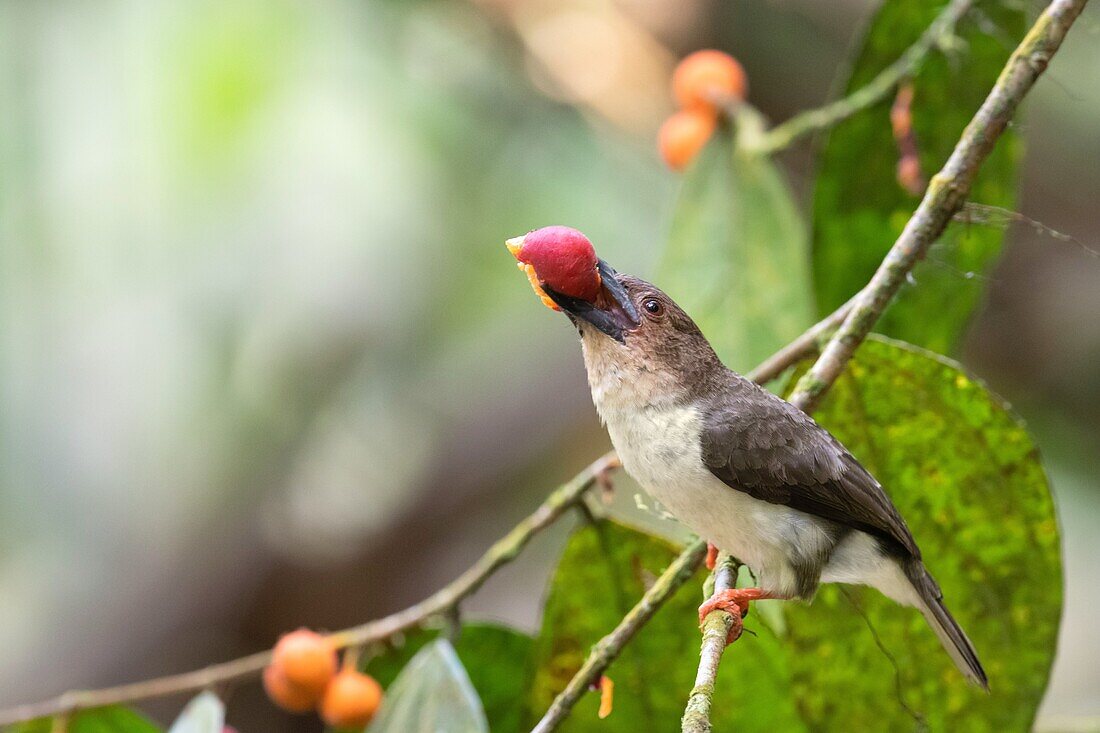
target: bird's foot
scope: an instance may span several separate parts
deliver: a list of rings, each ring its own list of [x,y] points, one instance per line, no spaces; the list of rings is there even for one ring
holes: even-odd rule
[[[707,552],[705,562],[706,568],[711,571],[713,571],[716,565],[719,551],[718,547],[712,543],[708,542],[707,545]]]
[[[757,588],[726,589],[716,593],[699,607],[699,618],[701,627],[708,614],[715,610],[723,610],[730,614],[733,620],[727,638],[727,644],[733,643],[739,638],[743,630],[743,618],[748,615],[750,601],[765,599],[771,597],[767,592]]]

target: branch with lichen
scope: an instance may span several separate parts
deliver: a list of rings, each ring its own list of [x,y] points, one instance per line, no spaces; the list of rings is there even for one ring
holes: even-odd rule
[[[845,97],[819,108],[802,112],[764,133],[752,142],[752,149],[757,152],[769,154],[785,149],[798,140],[826,129],[889,97],[903,80],[914,75],[931,52],[938,47],[946,46],[959,22],[973,6],[975,0],[951,0],[924,32],[897,60],[883,69],[867,84]]]
[[[617,457],[611,452],[593,463],[571,480],[552,492],[538,508],[486,551],[477,562],[448,585],[422,601],[394,614],[334,633],[330,637],[338,648],[356,647],[389,638],[399,632],[421,624],[431,618],[453,614],[464,600],[478,590],[493,573],[516,558],[536,534],[551,525],[572,508],[580,505],[587,491],[602,477],[619,466]],[[185,673],[92,691],[71,691],[52,699],[0,711],[0,726],[44,717],[68,715],[80,710],[197,691],[240,679],[257,676],[271,660],[270,650]]]
[[[682,733],[709,733],[711,727],[709,719],[718,669],[730,632],[735,620],[728,611],[717,609],[707,615],[703,623],[700,661],[695,682],[682,717]],[[740,564],[728,554],[720,557],[712,574],[713,584],[712,594],[735,588]]]
[[[593,648],[580,669],[571,679],[564,690],[558,695],[536,726],[532,729],[532,733],[549,733],[557,728],[565,719],[590,686],[594,684],[627,644],[671,596],[690,579],[703,560],[707,546],[705,541],[695,540],[664,571],[639,601],[609,634],[602,638]]]
[[[811,369],[799,382],[789,401],[810,412],[835,381],[895,295],[913,268],[924,256],[965,202],[977,172],[1013,116],[1019,104],[1046,68],[1087,0],[1054,0],[1043,12],[1010,57],[993,88],[967,127],[942,170],[932,178],[919,206],[867,285],[856,297],[850,311]]]

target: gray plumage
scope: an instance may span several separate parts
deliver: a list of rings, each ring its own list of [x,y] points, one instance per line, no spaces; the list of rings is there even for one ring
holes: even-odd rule
[[[920,552],[907,526],[878,483],[839,442],[801,410],[731,371],[725,369],[726,387],[719,399],[708,399],[701,436],[703,461],[714,474],[729,486],[769,503],[782,504],[876,536],[889,550],[908,553],[920,559]]]
[[[710,399],[703,418],[704,428],[700,435],[703,462],[711,472],[729,487],[769,503],[783,505],[835,523],[837,543],[848,531],[857,530],[875,537],[883,554],[895,556],[923,603],[922,608],[932,627],[965,674],[986,687],[989,683],[972,644],[944,605],[942,591],[923,564],[919,547],[901,516],[876,479],[835,438],[801,410],[724,367],[726,388],[718,399]],[[799,569],[799,597],[812,597],[828,557],[822,557],[820,563]]]

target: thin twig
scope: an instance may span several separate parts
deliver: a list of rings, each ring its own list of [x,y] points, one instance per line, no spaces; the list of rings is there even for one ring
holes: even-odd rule
[[[1058,241],[1074,245],[1087,255],[1095,259],[1100,259],[1100,251],[1074,237],[1018,212],[1001,207],[973,202],[967,202],[953,219],[963,223],[1005,228],[1014,223],[1022,224],[1032,229],[1035,234],[1048,236]]]
[[[773,153],[788,147],[798,139],[831,127],[841,121],[887,98],[904,78],[913,76],[933,49],[942,44],[952,35],[956,26],[972,7],[974,0],[952,0],[923,33],[898,59],[878,73],[871,81],[848,96],[819,108],[803,112],[776,126],[753,142],[752,149],[764,153]]]
[[[599,678],[624,647],[667,600],[690,579],[702,561],[706,552],[706,541],[697,540],[691,544],[670,564],[633,608],[628,612],[611,633],[601,639],[592,649],[580,670],[575,674],[566,687],[556,698],[537,725],[532,729],[532,733],[551,733],[567,717],[576,703]]]
[[[855,300],[855,296],[805,331],[797,338],[771,356],[746,375],[749,379],[760,384],[765,384],[777,378],[787,369],[812,354],[817,353],[823,340],[844,321]]]
[[[389,616],[332,634],[330,638],[339,648],[357,646],[384,639],[433,617],[451,612],[466,598],[472,594],[500,567],[514,560],[536,534],[550,525],[572,507],[579,505],[588,489],[595,484],[598,476],[618,467],[618,460],[612,452],[596,461],[570,481],[551,493],[538,509],[492,546],[476,563],[448,585],[419,603]],[[72,713],[79,710],[200,690],[218,684],[256,675],[270,662],[270,650],[190,672],[100,690],[68,692],[53,699],[0,711],[0,726],[43,717]]]
[[[734,622],[733,616],[727,611],[715,608],[704,619],[699,663],[696,680],[688,700],[682,719],[682,733],[711,733],[710,714],[720,660],[727,645],[728,636]],[[735,587],[740,564],[727,554],[720,558],[713,574],[715,594]]]
[[[1054,0],[1043,12],[1011,56],[993,88],[964,132],[943,169],[932,179],[918,208],[866,287],[860,292],[853,307],[812,368],[799,382],[789,401],[809,412],[832,385],[917,263],[963,205],[980,166],[1009,122],[1020,102],[1043,72],[1087,0]]]

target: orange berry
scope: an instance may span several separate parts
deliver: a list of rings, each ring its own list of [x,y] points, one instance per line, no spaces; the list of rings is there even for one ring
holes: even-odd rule
[[[714,132],[716,125],[715,115],[703,110],[694,109],[681,111],[674,114],[663,123],[658,133],[658,149],[666,162],[673,170],[682,171],[704,146]]]
[[[322,719],[330,726],[340,728],[357,728],[366,725],[374,717],[382,698],[382,689],[378,682],[368,675],[349,669],[344,669],[335,677],[325,691],[320,703],[319,710]]]
[[[717,50],[701,50],[693,53],[682,60],[675,69],[672,78],[672,87],[674,96],[680,106],[686,109],[701,107],[716,110],[715,98],[726,97],[741,101],[745,98],[747,87],[747,79],[743,67],[732,56]]]
[[[272,702],[284,710],[294,713],[302,713],[312,710],[318,702],[320,695],[314,692],[296,687],[287,681],[276,666],[267,666],[263,672],[263,686]]]
[[[324,636],[303,628],[285,635],[276,644],[273,653],[272,665],[292,686],[319,696],[338,671],[338,662],[334,645]]]

